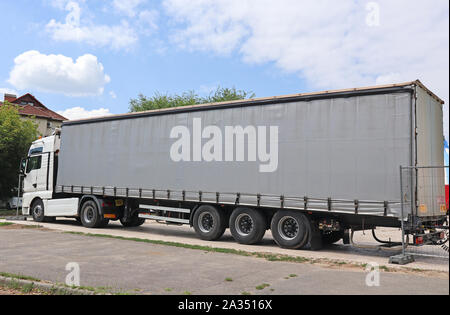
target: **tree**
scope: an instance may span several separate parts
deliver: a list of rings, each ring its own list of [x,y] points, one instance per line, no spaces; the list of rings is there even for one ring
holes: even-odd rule
[[[33,121],[28,119],[24,120],[20,118],[19,112],[17,106],[5,102],[4,106],[0,106],[0,199],[5,199],[14,195],[14,190],[18,185],[18,174],[21,159],[27,155],[30,145],[37,137],[37,126]]]
[[[130,112],[137,112],[167,108],[178,107],[201,104],[221,102],[228,101],[232,101],[253,98],[255,94],[242,90],[238,90],[235,88],[225,88],[219,87],[207,97],[201,97],[194,91],[189,91],[179,95],[162,94],[157,91],[152,97],[147,97],[142,94],[139,95],[137,99],[130,99]]]

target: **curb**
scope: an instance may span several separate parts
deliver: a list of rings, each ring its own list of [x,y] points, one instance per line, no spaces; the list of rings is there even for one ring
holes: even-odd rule
[[[91,291],[71,288],[50,283],[38,282],[33,281],[14,278],[11,278],[0,276],[0,284],[9,285],[14,284],[19,285],[19,287],[31,286],[40,290],[53,293],[55,292],[64,295],[104,295],[102,294],[97,294]]]

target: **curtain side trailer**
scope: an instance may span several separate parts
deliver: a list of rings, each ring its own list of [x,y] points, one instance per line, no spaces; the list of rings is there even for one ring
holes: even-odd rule
[[[211,241],[219,239],[228,227],[237,243],[256,244],[269,229],[277,245],[286,248],[307,248],[320,249],[324,243],[333,243],[343,239],[348,242],[348,231],[384,227],[400,227],[403,222],[410,234],[424,233],[424,226],[436,227],[444,225],[446,218],[444,171],[435,173],[432,179],[415,175],[402,177],[400,167],[434,166],[442,167],[444,163],[442,101],[418,81],[408,83],[192,106],[64,122],[61,131],[52,136],[35,141],[22,165],[24,192],[22,210],[24,215],[30,215],[38,222],[59,217],[73,217],[89,228],[102,228],[111,220],[119,220],[126,227],[142,225],[147,218],[169,224],[187,224],[194,228],[200,238]],[[443,233],[427,233],[430,243],[439,239]]]

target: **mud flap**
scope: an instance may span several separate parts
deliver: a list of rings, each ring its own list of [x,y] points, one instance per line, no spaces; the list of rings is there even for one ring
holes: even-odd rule
[[[310,239],[309,243],[311,251],[318,251],[322,249],[323,248],[322,235],[320,229],[319,231],[318,223],[310,218],[307,219],[309,219],[310,231]]]

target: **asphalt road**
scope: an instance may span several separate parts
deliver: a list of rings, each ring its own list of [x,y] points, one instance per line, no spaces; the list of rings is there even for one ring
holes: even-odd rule
[[[240,294],[247,292],[254,294],[443,294],[449,295],[449,283],[448,276],[427,277],[413,273],[398,273],[380,272],[380,286],[369,287],[366,283],[367,273],[362,270],[354,270],[327,268],[309,264],[282,262],[271,262],[264,259],[212,252],[130,241],[68,234],[55,231],[45,231],[34,229],[14,229],[0,228],[0,271],[31,276],[40,279],[64,284],[67,273],[66,264],[74,262],[80,265],[81,286],[108,287],[118,291],[151,294],[182,294],[186,293],[199,294]],[[261,291],[256,288],[264,284],[268,284]]]
[[[392,268],[409,268],[449,272],[448,252],[444,251],[440,246],[426,246],[411,250],[427,254],[433,254],[447,256],[443,259],[430,257],[416,256],[416,262],[403,266],[389,264],[389,257],[401,253],[401,246],[382,250],[372,246],[377,245],[369,231],[355,233],[355,242],[364,248],[348,245],[344,245],[341,241],[336,244],[326,247],[319,251],[283,249],[277,246],[272,238],[270,231],[267,231],[263,241],[256,245],[244,245],[236,243],[228,230],[221,239],[215,242],[204,241],[198,238],[193,229],[187,226],[177,226],[162,224],[148,220],[142,227],[132,228],[124,228],[119,222],[110,222],[107,228],[97,229],[89,229],[85,228],[72,219],[64,219],[60,218],[54,223],[39,223],[39,225],[49,229],[61,231],[85,233],[105,234],[113,236],[182,243],[192,245],[215,247],[257,253],[267,253],[314,259],[336,260],[359,264],[375,263]],[[378,237],[385,240],[400,241],[402,232],[398,229],[380,228],[377,232]],[[38,223],[31,221],[20,221],[19,223],[32,227]],[[366,245],[371,245],[368,249]]]

